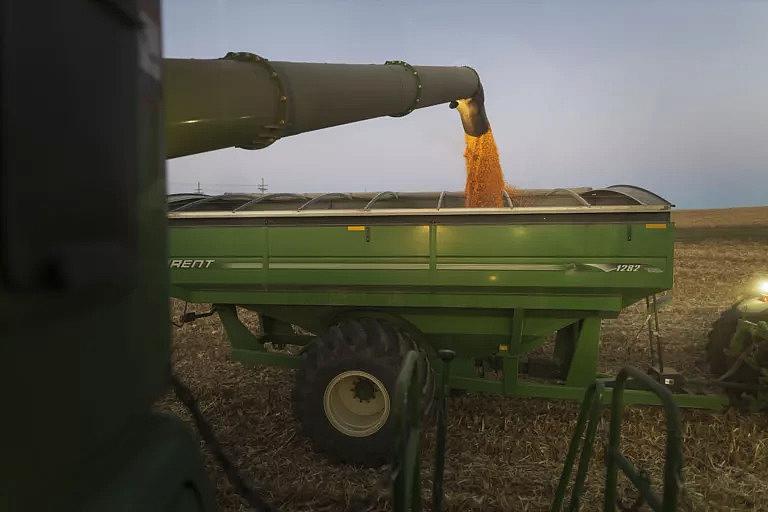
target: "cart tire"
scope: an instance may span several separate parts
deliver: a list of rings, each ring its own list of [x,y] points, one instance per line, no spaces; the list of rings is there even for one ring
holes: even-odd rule
[[[370,466],[385,464],[392,455],[395,441],[396,427],[391,414],[393,404],[395,384],[405,353],[414,347],[406,336],[388,323],[375,319],[363,318],[343,321],[333,326],[307,349],[298,372],[294,394],[294,410],[305,434],[316,449],[335,461]]]

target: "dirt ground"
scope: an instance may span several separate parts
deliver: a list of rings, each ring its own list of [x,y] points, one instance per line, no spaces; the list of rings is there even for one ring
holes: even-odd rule
[[[175,371],[194,391],[221,442],[243,473],[260,483],[268,500],[283,510],[388,510],[388,468],[369,469],[329,464],[321,455],[313,453],[293,416],[290,401],[294,371],[274,368],[247,368],[232,360],[220,323],[213,316],[175,330],[173,359]],[[450,399],[445,489],[447,510],[547,510],[552,498],[577,412],[576,403],[470,395]],[[708,376],[702,356],[707,331],[720,312],[730,306],[742,286],[756,270],[768,271],[768,207],[741,211],[680,212],[676,218],[681,235],[676,247],[676,270],[672,304],[662,311],[661,319],[668,363],[692,377]],[[683,417],[685,470],[682,510],[768,510],[768,416],[730,410],[724,413],[684,410]],[[604,322],[601,370],[612,373],[628,362],[643,366],[648,359],[647,338],[633,339],[644,317],[641,305],[630,307],[619,319]],[[630,408],[625,423],[623,446],[629,457],[657,478],[664,439],[663,417],[655,407]],[[209,473],[216,485],[221,510],[248,510],[231,488],[208,452],[204,450]],[[603,467],[599,451],[591,466],[583,510],[601,510]],[[429,501],[434,437],[431,428],[424,434],[423,480],[425,499]],[[169,394],[157,407],[188,419],[182,406]],[[686,237],[686,230],[712,229],[709,236]],[[183,305],[173,302],[176,316]],[[758,227],[745,233],[742,226]]]

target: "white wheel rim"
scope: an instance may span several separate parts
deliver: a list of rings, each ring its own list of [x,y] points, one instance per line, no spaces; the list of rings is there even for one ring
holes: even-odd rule
[[[369,436],[381,429],[388,419],[390,412],[390,398],[386,388],[380,380],[368,372],[356,370],[342,372],[332,379],[325,389],[323,403],[326,416],[335,429],[344,434],[353,437],[364,437]]]

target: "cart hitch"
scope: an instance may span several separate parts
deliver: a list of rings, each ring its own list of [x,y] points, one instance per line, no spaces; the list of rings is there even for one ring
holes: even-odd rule
[[[213,308],[209,311],[200,313],[196,312],[185,312],[179,317],[179,321],[181,325],[188,323],[194,322],[198,319],[208,317],[214,315],[217,309]]]

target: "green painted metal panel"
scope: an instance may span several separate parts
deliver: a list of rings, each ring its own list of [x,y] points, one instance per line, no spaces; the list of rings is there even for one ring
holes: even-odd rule
[[[587,388],[594,380],[597,370],[597,366],[599,351],[601,323],[600,318],[588,317],[581,322],[578,333],[576,337],[573,357],[573,361],[568,372],[566,384],[570,386]]]
[[[644,224],[634,224],[631,239],[627,235],[627,224],[619,223],[602,224],[598,223],[563,224],[493,225],[486,226],[466,225],[437,225],[437,247],[438,257],[475,257],[479,255],[486,257],[544,257],[573,258],[607,256],[618,257],[667,257],[669,245],[673,240],[672,229],[646,229]]]
[[[399,289],[379,291],[365,288],[360,291],[354,290],[305,287],[299,290],[261,291],[250,286],[188,285],[173,279],[177,282],[172,287],[172,296],[197,303],[227,303],[234,304],[300,306],[337,306],[350,308],[371,307],[448,308],[477,308],[510,309],[517,308],[559,310],[565,311],[572,310],[602,312],[620,311],[622,297],[616,296],[564,294],[558,295],[469,293],[451,288],[443,293],[431,292],[410,292]]]
[[[259,258],[263,256],[267,246],[266,227],[252,227],[229,227],[201,228],[171,227],[169,234],[169,241],[171,258],[225,258],[230,257],[253,258]]]
[[[444,310],[431,309],[433,310],[418,310],[414,311],[404,310],[399,315],[410,322],[422,332],[433,334],[447,334],[462,333],[480,335],[490,335],[499,337],[499,343],[504,342],[511,331],[513,312],[504,310],[493,310],[471,309],[454,312],[447,316]]]
[[[339,226],[313,226],[309,227],[299,226],[274,226],[269,228],[270,258],[286,257],[307,259],[336,257],[345,258],[387,258],[420,257],[429,258],[429,226],[391,226],[350,224]]]
[[[374,294],[376,298],[356,305],[403,305],[464,307],[471,304],[456,294],[491,294],[506,297],[490,307],[514,308],[525,302],[530,309],[555,307],[540,296],[557,296],[565,309],[615,311],[643,296],[672,287],[672,229],[646,229],[643,224],[633,225],[631,237],[626,223],[499,225],[342,225],[334,226],[216,226],[171,228],[171,279],[182,297],[207,302],[274,303],[278,295],[285,304],[311,304],[310,297],[317,297],[316,304],[355,304],[355,292]],[[418,300],[400,298],[400,294],[422,294]],[[292,289],[301,296],[290,297]],[[583,300],[571,300],[574,294]]]

